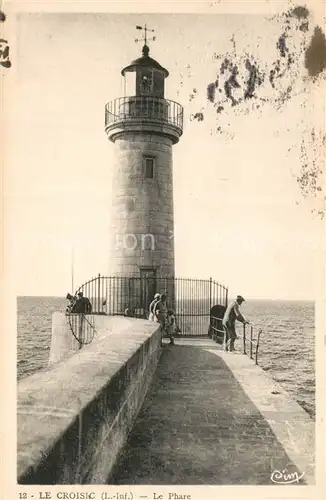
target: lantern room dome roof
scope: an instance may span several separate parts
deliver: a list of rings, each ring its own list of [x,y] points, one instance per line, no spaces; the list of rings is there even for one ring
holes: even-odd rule
[[[128,72],[136,71],[137,68],[142,67],[155,69],[163,73],[166,78],[170,73],[155,60],[149,56],[149,48],[146,44],[143,46],[142,53],[143,53],[142,57],[138,58],[131,62],[131,64],[123,68],[121,72],[122,76],[125,76],[125,73]]]

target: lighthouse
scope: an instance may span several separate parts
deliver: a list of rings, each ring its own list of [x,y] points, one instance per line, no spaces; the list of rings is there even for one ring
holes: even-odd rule
[[[183,129],[183,107],[178,103],[165,98],[165,82],[170,73],[161,64],[151,57],[147,34],[148,30],[145,24],[145,28],[136,27],[145,31],[141,56],[122,69],[124,95],[107,103],[105,107],[105,131],[109,140],[114,143],[114,160],[111,165],[113,180],[110,237],[111,235],[109,262],[110,276],[153,278],[153,282],[165,277],[175,277],[174,240],[173,183],[172,153],[173,147],[180,139]]]

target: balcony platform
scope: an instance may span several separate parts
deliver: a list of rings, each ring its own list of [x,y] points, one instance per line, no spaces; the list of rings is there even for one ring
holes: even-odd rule
[[[170,100],[149,96],[135,96],[133,97],[121,97],[107,103],[105,107],[105,130],[109,139],[113,142],[122,135],[128,133],[152,133],[165,136],[171,139],[173,144],[177,143],[183,132],[183,108],[180,104]]]

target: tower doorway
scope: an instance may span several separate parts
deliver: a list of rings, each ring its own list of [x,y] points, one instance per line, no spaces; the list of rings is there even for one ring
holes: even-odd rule
[[[155,268],[144,267],[140,269],[140,273],[141,295],[141,308],[147,312],[151,301],[152,301],[157,290],[157,269]]]

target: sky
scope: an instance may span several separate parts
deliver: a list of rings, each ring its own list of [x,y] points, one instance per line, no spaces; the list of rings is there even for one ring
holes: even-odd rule
[[[260,113],[230,113],[223,122],[226,132],[222,134],[210,133],[216,126],[216,112],[205,99],[207,84],[215,80],[217,63],[212,58],[213,51],[226,52],[232,50],[231,35],[235,34],[238,51],[252,50],[263,59],[272,58],[279,26],[263,15],[147,14],[53,14],[25,13],[19,15],[16,22],[17,38],[12,50],[14,88],[11,92],[8,141],[4,175],[4,204],[6,249],[4,264],[9,270],[16,295],[65,295],[72,287],[72,268],[75,288],[99,273],[109,275],[108,247],[110,219],[111,175],[114,147],[107,139],[104,130],[104,106],[107,101],[124,95],[120,70],[141,54],[141,45],[133,42],[138,33],[134,26],[146,23],[156,31],[156,41],[150,45],[152,56],[170,71],[166,84],[166,97],[184,105],[185,120],[183,137],[173,149],[176,276],[181,277],[212,278],[229,286],[231,296],[239,293],[247,298],[314,299],[319,271],[318,261],[323,240],[324,223],[311,215],[312,202],[303,200],[294,177],[300,166],[297,146],[303,132],[302,123],[323,123],[323,109],[320,105],[320,89],[312,86],[304,98],[307,106],[301,107],[303,96],[294,97],[280,111],[269,105]],[[204,122],[189,119],[203,105],[205,109]],[[200,97],[190,102],[189,95],[195,87]]]

